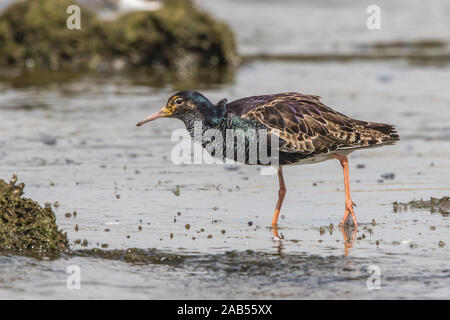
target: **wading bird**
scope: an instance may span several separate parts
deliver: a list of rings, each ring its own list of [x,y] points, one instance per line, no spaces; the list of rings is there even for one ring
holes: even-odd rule
[[[227,99],[222,99],[215,105],[200,93],[196,91],[182,91],[171,96],[165,106],[158,112],[147,117],[138,123],[137,126],[156,119],[165,117],[176,118],[183,121],[192,138],[195,138],[196,125],[200,124],[203,132],[209,129],[216,129],[220,132],[225,132],[230,129],[245,133],[252,129],[264,130],[267,139],[275,135],[278,140],[277,154],[279,187],[278,200],[271,225],[276,228],[279,215],[286,191],[283,175],[282,167],[286,165],[296,165],[320,162],[331,159],[338,159],[343,169],[345,190],[345,211],[341,224],[345,225],[351,213],[353,225],[357,226],[356,216],[353,208],[355,205],[351,198],[349,182],[349,168],[347,155],[358,149],[377,147],[392,144],[400,139],[393,125],[356,120],[348,117],[328,107],[321,102],[319,96],[302,94],[293,92],[247,97],[228,103]],[[249,164],[250,160],[248,144],[253,141],[246,135],[243,163]],[[233,160],[236,160],[239,152],[233,142]],[[199,139],[203,146],[208,150],[206,141]],[[269,148],[273,145],[269,142],[264,146]],[[259,162],[252,164],[263,164]]]

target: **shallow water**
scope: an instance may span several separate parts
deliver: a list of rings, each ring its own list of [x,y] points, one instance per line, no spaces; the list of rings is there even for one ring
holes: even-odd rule
[[[0,177],[8,179],[15,171],[26,184],[25,195],[42,203],[58,201],[57,222],[68,234],[74,254],[55,261],[38,261],[30,258],[11,256],[0,256],[0,298],[218,298],[449,298],[450,279],[449,216],[422,210],[394,212],[392,203],[449,195],[450,145],[450,75],[448,65],[412,65],[403,60],[334,62],[247,61],[228,80],[212,83],[206,80],[194,83],[160,84],[132,75],[65,76],[60,80],[41,85],[31,82],[4,80],[0,85]],[[258,167],[211,165],[174,165],[169,159],[176,142],[170,140],[172,130],[184,127],[176,120],[162,119],[139,129],[135,123],[162,106],[175,89],[188,85],[200,89],[215,102],[226,96],[230,100],[249,95],[289,91],[318,94],[326,104],[354,118],[396,124],[402,139],[397,145],[352,153],[350,157],[350,178],[359,226],[352,245],[345,240],[353,234],[344,234],[337,226],[344,212],[343,176],[338,161],[328,161],[320,164],[284,168],[287,192],[280,221],[279,239],[274,238],[269,226],[276,201],[278,185],[276,176],[261,175]],[[66,267],[77,264],[81,270],[81,290],[68,290]],[[246,42],[250,27],[239,33],[241,53],[264,52],[258,43]],[[367,284],[370,266],[380,267],[381,290],[369,290]],[[126,248],[141,248],[133,264],[126,256]],[[109,256],[84,250],[99,248],[111,251]],[[240,13],[228,19],[233,25],[240,23]],[[249,13],[251,1],[246,1],[242,11]],[[66,218],[64,214],[75,210],[77,217]],[[87,249],[76,243],[78,239],[89,243]],[[261,41],[269,45],[275,33]],[[385,173],[394,173],[393,179],[383,179]],[[210,4],[219,14],[221,5]],[[289,52],[289,43],[286,48],[275,52]]]
[[[341,167],[336,160],[314,165],[285,168],[288,191],[281,216],[280,240],[274,239],[269,226],[277,194],[277,177],[261,175],[256,167],[213,165],[173,165],[170,160],[171,149],[177,143],[170,141],[171,131],[183,124],[166,118],[140,128],[135,127],[136,122],[162,105],[173,89],[165,87],[160,89],[134,85],[125,76],[103,79],[88,77],[44,87],[13,88],[3,85],[0,96],[2,125],[0,161],[0,174],[6,178],[15,171],[21,181],[27,182],[26,195],[42,203],[58,201],[57,222],[67,232],[74,250],[85,249],[74,241],[88,239],[90,249],[107,244],[107,250],[132,248],[153,249],[160,255],[179,254],[183,261],[171,264],[148,262],[136,265],[118,260],[107,260],[94,256],[76,256],[54,261],[41,261],[20,257],[3,257],[0,264],[1,284],[0,296],[5,298],[36,297],[57,298],[118,297],[155,298],[398,298],[428,297],[449,298],[449,217],[424,211],[393,212],[392,202],[449,195],[450,189],[448,182],[450,143],[449,113],[450,95],[443,87],[450,79],[448,70],[407,66],[400,62],[339,64],[335,63],[252,62],[245,65],[237,73],[234,84],[206,90],[205,94],[215,100],[225,97],[236,98],[249,94],[301,89],[307,93],[320,93],[327,104],[353,117],[397,124],[402,139],[398,145],[353,153],[350,158],[352,192],[360,225],[352,248],[347,248],[342,232],[336,227],[343,214],[344,197]],[[66,267],[73,264],[81,266],[82,290],[66,289]],[[370,264],[381,268],[381,290],[368,290],[366,284]],[[394,172],[394,180],[383,180],[380,175]],[[66,218],[64,214],[75,210],[78,216]],[[180,195],[174,195],[178,184]],[[447,244],[439,248],[439,241]]]
[[[269,54],[332,53],[361,53],[369,49],[372,45],[382,43],[415,42],[421,40],[435,40],[447,42],[450,37],[450,22],[448,18],[450,13],[450,6],[447,0],[434,0],[432,4],[418,0],[379,0],[375,3],[369,0],[357,1],[346,1],[326,0],[318,1],[308,0],[304,1],[290,0],[273,1],[267,0],[196,0],[194,1],[217,17],[229,23],[237,35],[239,51],[245,55],[249,55],[265,53]],[[380,9],[381,29],[369,31],[366,27],[366,22],[369,15],[365,12],[369,6],[376,4]]]

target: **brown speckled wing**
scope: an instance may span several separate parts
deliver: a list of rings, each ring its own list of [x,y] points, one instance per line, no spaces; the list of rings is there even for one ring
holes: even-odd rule
[[[318,96],[289,92],[279,94],[249,97],[230,102],[227,107],[228,116],[237,116],[258,121],[268,127],[271,133],[278,136],[285,142],[280,147],[280,151],[294,153],[298,153],[310,156],[337,150],[344,150],[370,147],[378,145],[393,143],[400,139],[396,132],[394,126],[386,124],[368,122],[352,119],[324,105]]]

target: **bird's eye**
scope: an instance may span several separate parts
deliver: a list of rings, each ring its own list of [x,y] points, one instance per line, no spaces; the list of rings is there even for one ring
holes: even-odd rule
[[[183,102],[184,101],[180,98],[179,98],[174,101],[176,105],[181,105]]]

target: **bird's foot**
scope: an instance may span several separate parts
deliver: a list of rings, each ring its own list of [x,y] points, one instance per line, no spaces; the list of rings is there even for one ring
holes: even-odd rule
[[[278,231],[278,227],[275,223],[275,225],[272,224],[271,228],[273,236],[273,240],[278,241],[285,238],[284,237],[281,233],[281,237]]]
[[[358,226],[356,218],[356,215],[353,209],[354,205],[355,206],[357,205],[350,199],[347,201],[346,202],[345,209],[345,213],[343,219],[340,224],[340,226],[344,227],[347,225],[349,225],[348,220],[350,213],[352,217],[353,227],[355,228]]]

